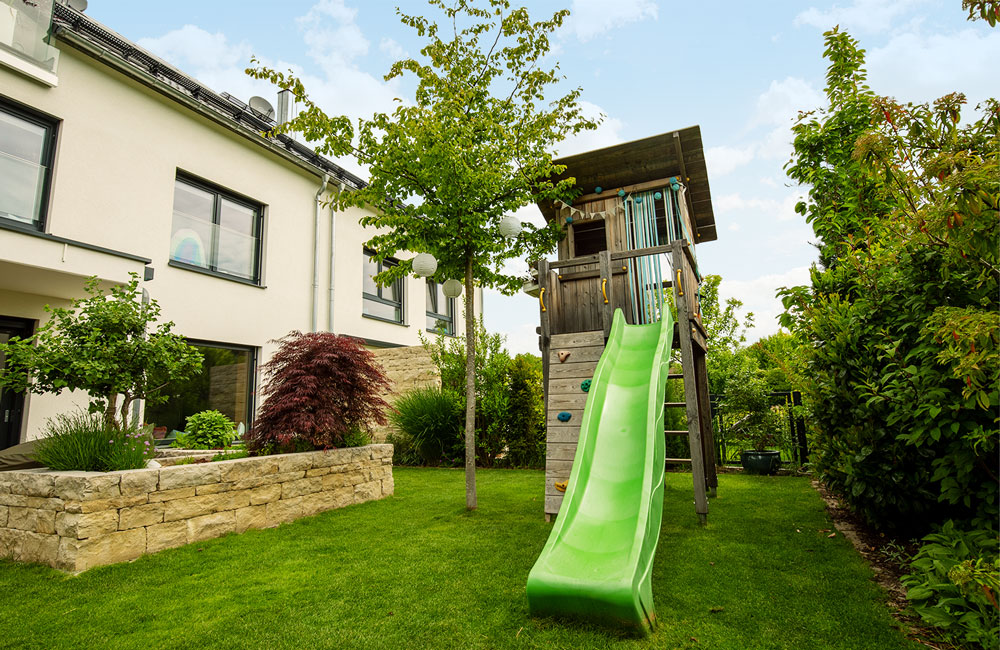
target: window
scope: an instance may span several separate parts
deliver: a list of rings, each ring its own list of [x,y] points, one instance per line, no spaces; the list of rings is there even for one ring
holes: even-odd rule
[[[574,241],[574,256],[577,257],[599,253],[608,249],[607,245],[605,224],[604,220],[598,219],[593,221],[581,222],[576,222],[572,224]]]
[[[172,233],[170,244],[170,261],[176,265],[204,270],[221,275],[259,283],[260,236],[263,210],[261,205],[200,182],[179,177],[175,180]]]
[[[442,286],[428,279],[426,302],[427,331],[450,335],[455,335],[455,299],[445,297]]]
[[[51,121],[6,104],[0,103],[0,219],[39,230],[43,229],[48,195],[54,146],[55,124]]]
[[[391,258],[380,262],[374,259],[374,252],[364,248],[363,293],[363,314],[369,317],[403,324],[403,280],[399,279],[384,287],[377,285],[374,280],[374,276],[388,268],[395,266],[399,263]]]
[[[254,409],[253,399],[255,379],[256,349],[201,341],[191,343],[204,357],[201,373],[183,382],[165,387],[164,392],[170,396],[166,403],[146,406],[144,419],[155,426],[154,434],[159,437],[174,430],[183,431],[187,417],[204,410],[215,409],[226,415],[238,426],[249,427]]]

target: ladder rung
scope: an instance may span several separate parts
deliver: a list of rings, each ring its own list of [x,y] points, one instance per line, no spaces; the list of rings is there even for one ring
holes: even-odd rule
[[[686,402],[665,402],[665,407],[670,408],[686,408]]]
[[[669,373],[667,378],[670,379],[683,379],[684,375],[682,374]]]
[[[685,436],[689,434],[689,431],[685,430],[665,430],[665,435],[672,436]]]
[[[689,458],[666,458],[664,462],[685,463],[690,463],[693,461]]]

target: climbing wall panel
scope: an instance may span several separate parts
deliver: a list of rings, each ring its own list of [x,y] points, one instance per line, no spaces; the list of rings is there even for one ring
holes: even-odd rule
[[[556,489],[555,483],[568,480],[576,450],[582,416],[587,394],[581,387],[583,382],[592,378],[598,361],[604,350],[604,339],[603,330],[552,335],[549,348],[546,422],[547,430],[545,511],[547,520],[558,513],[564,493]],[[565,356],[565,361],[560,361],[560,352]]]

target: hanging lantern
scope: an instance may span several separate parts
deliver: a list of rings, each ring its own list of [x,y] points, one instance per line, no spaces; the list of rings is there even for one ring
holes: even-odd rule
[[[658,200],[662,199],[662,195],[661,192],[656,192],[654,195],[654,199],[657,200]]]
[[[598,194],[598,195],[602,193],[603,189],[601,186],[597,186],[596,188],[595,186],[595,193]]]
[[[624,197],[626,193],[624,190],[625,189],[620,189],[617,194],[618,194],[619,197]]]
[[[415,274],[419,277],[428,277],[433,275],[437,269],[437,260],[433,255],[426,253],[420,253],[412,260],[412,267]]]
[[[509,239],[514,239],[519,235],[522,229],[520,221],[512,215],[509,215],[502,218],[499,225],[499,229],[502,236]]]
[[[447,279],[442,286],[442,290],[446,298],[456,298],[462,293],[463,287],[462,282],[456,279]]]

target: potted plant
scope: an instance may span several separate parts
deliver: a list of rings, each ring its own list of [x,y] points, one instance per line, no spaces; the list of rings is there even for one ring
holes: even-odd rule
[[[740,461],[745,473],[762,475],[773,474],[780,468],[780,451],[772,448],[778,441],[778,428],[777,417],[771,417],[771,412],[760,418],[754,413],[749,415],[744,418],[753,421],[740,430],[739,439],[750,448],[745,448],[740,451]]]

